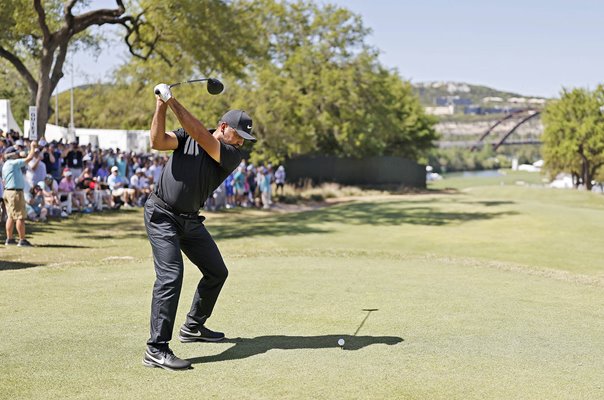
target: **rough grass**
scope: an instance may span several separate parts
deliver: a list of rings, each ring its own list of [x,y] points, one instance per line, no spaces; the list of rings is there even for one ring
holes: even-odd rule
[[[277,398],[508,399],[513,398],[604,399],[604,273],[600,234],[604,225],[604,197],[595,194],[489,182],[469,187],[465,181],[451,190],[420,195],[371,197],[309,212],[281,214],[244,210],[209,215],[207,224],[220,246],[231,273],[209,327],[226,330],[229,340],[214,344],[172,344],[176,353],[193,361],[194,370],[176,373],[144,368],[140,365],[148,330],[150,294],[154,274],[139,210],[129,210],[31,226],[33,249],[0,248],[0,398],[83,398],[197,398],[272,399]],[[199,272],[187,263],[178,321],[185,316]],[[336,343],[340,337],[347,342],[342,350]]]

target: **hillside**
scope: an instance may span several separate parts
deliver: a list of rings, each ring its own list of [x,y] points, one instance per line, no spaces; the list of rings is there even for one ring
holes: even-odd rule
[[[415,91],[418,95],[423,106],[433,106],[442,105],[437,102],[438,98],[463,99],[468,99],[474,104],[480,104],[484,98],[494,97],[498,97],[503,99],[528,97],[517,93],[502,91],[485,86],[468,84],[461,82],[422,82],[413,84]]]
[[[480,85],[474,85],[461,82],[422,82],[413,84],[414,89],[427,113],[438,116],[441,121],[457,121],[464,122],[481,121],[485,119],[490,119],[495,115],[502,115],[515,111],[529,108],[534,109],[542,109],[546,102],[546,98],[524,96],[517,93],[503,91]]]

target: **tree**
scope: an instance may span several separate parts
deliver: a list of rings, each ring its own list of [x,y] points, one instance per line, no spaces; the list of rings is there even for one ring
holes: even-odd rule
[[[575,177],[576,187],[583,183],[589,191],[592,187],[592,181],[604,163],[604,108],[604,87],[600,85],[593,93],[586,89],[563,90],[560,99],[549,104],[546,108],[544,115],[543,152],[546,169],[553,175],[563,172],[569,172]]]
[[[95,25],[119,25],[125,28],[124,39],[133,58],[118,76],[119,94],[129,99],[144,91],[150,93],[150,87],[161,81],[167,82],[184,80],[192,76],[205,75],[219,71],[239,77],[251,58],[264,56],[254,44],[258,27],[253,18],[258,12],[254,2],[218,0],[134,0],[129,3],[130,14],[126,14],[126,7],[122,0],[115,0],[116,8],[82,11],[92,2],[75,0],[65,2],[33,0],[33,6],[27,0],[4,0],[0,13],[0,23],[11,28],[0,31],[0,57],[11,63],[29,87],[31,105],[36,105],[38,114],[38,131],[42,132],[50,114],[49,100],[58,82],[63,76],[63,66],[69,50],[75,46],[94,46],[100,39],[91,34],[89,28]],[[110,96],[108,106],[117,102]],[[128,107],[120,107],[122,112]]]
[[[253,93],[248,103],[257,122],[255,130],[259,139],[257,150],[263,158],[276,159],[311,153],[359,157],[379,155],[396,155],[417,158],[426,152],[436,137],[432,119],[426,116],[409,83],[403,81],[396,72],[385,69],[377,60],[378,52],[364,41],[369,31],[363,26],[360,17],[345,9],[329,5],[323,7],[307,2],[277,2],[265,1],[267,11],[263,17],[263,25],[268,32],[266,39],[270,60],[250,67],[250,78],[243,87],[243,92]]]
[[[43,2],[39,0],[30,1],[22,0],[4,0],[0,12],[0,20],[3,27],[11,27],[0,31],[0,57],[8,61],[18,72],[29,88],[30,96],[30,106],[35,104],[37,111],[37,129],[42,135],[49,116],[51,94],[63,75],[63,66],[70,47],[75,44],[88,45],[94,43],[95,38],[86,31],[94,25],[117,24],[126,28],[125,40],[131,52],[139,57],[146,58],[154,46],[154,39],[146,40],[154,36],[144,29],[143,12],[135,16],[125,14],[126,10],[122,0],[116,0],[116,9],[99,9],[75,14],[88,3],[72,0],[62,3],[57,0]],[[37,73],[31,72],[37,69]]]

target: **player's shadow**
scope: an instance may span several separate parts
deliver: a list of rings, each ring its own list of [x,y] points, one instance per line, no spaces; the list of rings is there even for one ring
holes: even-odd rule
[[[376,344],[395,345],[403,341],[401,337],[387,336],[363,336],[341,335],[303,336],[290,336],[276,335],[274,336],[261,336],[253,338],[240,338],[226,339],[217,343],[233,343],[234,345],[221,353],[214,355],[197,357],[188,359],[192,364],[216,362],[242,359],[257,355],[262,354],[274,349],[286,350],[301,349],[316,349],[339,348],[338,339],[344,339],[345,343],[342,350],[358,350],[365,347]]]

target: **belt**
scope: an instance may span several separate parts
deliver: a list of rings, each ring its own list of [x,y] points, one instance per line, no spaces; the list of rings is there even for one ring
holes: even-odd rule
[[[23,191],[23,189],[18,189],[8,188],[3,189],[6,191]]]
[[[150,196],[153,200],[156,203],[162,208],[174,214],[184,218],[193,219],[197,219],[201,218],[203,222],[205,218],[194,212],[192,213],[182,213],[175,209],[164,201],[153,191]]]

